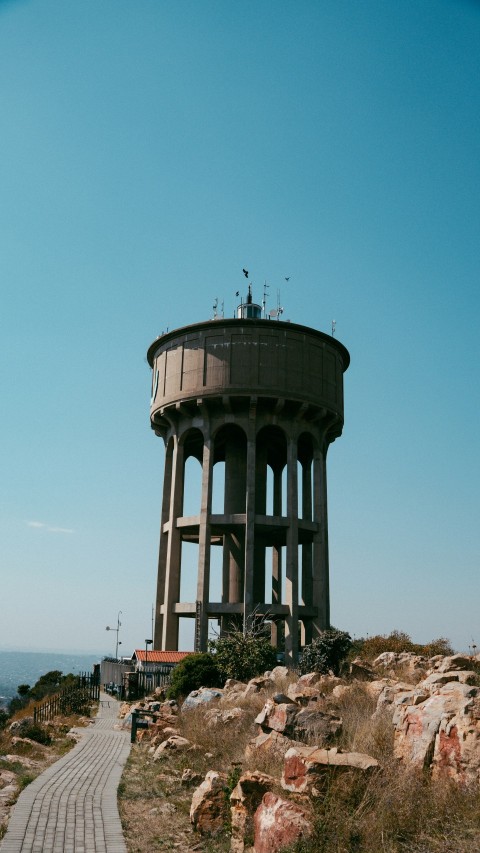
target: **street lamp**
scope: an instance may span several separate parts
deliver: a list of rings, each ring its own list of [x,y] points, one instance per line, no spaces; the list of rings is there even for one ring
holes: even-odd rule
[[[145,670],[147,669],[148,651],[148,645],[153,645],[153,640],[151,639],[145,639]]]
[[[119,631],[121,626],[120,617],[123,611],[119,611],[117,618],[117,627],[113,628],[109,626],[105,626],[107,631],[112,631],[116,632],[116,644],[115,659],[118,660],[118,646],[122,644],[119,641]]]

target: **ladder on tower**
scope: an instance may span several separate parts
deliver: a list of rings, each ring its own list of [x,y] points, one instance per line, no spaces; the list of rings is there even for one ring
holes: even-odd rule
[[[202,601],[196,600],[195,625],[195,637],[194,646],[195,652],[200,652],[201,648],[201,625],[202,605]]]

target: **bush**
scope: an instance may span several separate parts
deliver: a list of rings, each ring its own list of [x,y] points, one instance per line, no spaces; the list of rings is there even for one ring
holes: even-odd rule
[[[355,651],[363,657],[370,660],[374,659],[384,652],[392,652],[397,653],[408,652],[414,654],[422,655],[428,658],[437,655],[452,655],[454,652],[449,640],[445,638],[439,638],[426,644],[421,644],[413,643],[409,635],[402,631],[394,630],[388,635],[377,635],[363,639],[356,640],[354,644]]]
[[[37,724],[34,724],[29,726],[22,729],[22,737],[24,737],[44,745],[49,745],[52,739],[50,735],[44,728]]]
[[[310,644],[304,647],[302,654],[302,658],[300,668],[302,675],[310,672],[327,673],[331,670],[336,674],[340,672],[341,665],[346,658],[352,646],[352,641],[350,635],[346,632],[338,630],[332,627],[324,631]]]
[[[199,653],[190,655],[182,660],[173,670],[167,694],[167,698],[174,699],[185,697],[193,690],[199,689],[201,687],[218,687],[221,682],[221,675],[214,658],[210,653]]]
[[[210,641],[209,646],[214,655],[216,663],[224,679],[231,678],[241,681],[246,681],[275,667],[277,663],[275,648],[272,646],[269,638],[257,635],[254,631],[249,630],[245,633],[239,630],[233,630],[228,634],[215,640]]]

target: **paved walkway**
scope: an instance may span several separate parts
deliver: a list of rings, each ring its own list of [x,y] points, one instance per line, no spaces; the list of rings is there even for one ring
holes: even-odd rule
[[[85,734],[76,746],[39,776],[22,792],[13,811],[6,834],[0,846],[1,853],[127,853],[117,807],[117,789],[130,749],[130,732],[113,729],[117,719],[119,703],[102,692],[99,711],[94,724],[85,730]]]

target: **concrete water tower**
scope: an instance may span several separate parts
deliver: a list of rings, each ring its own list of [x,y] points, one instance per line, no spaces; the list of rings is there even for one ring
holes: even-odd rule
[[[152,370],[151,427],[164,440],[166,452],[161,520],[154,648],[165,650],[178,650],[179,619],[185,616],[195,620],[195,650],[207,650],[208,620],[214,619],[224,631],[233,620],[240,624],[254,613],[268,614],[273,642],[289,662],[297,661],[299,646],[311,641],[317,633],[329,626],[329,586],[326,463],[328,446],[343,432],[343,375],[350,361],[348,350],[332,336],[305,326],[262,317],[262,307],[252,302],[251,289],[232,319],[217,318],[164,333],[148,349],[148,360]],[[192,455],[201,464],[201,501],[196,515],[184,515],[185,464]],[[193,570],[182,565],[182,542],[198,545],[194,600],[180,601],[181,572]],[[210,592],[210,567],[213,547],[222,551],[221,594],[213,601]],[[222,477],[223,511],[213,513],[212,494],[215,465],[221,462]]]

